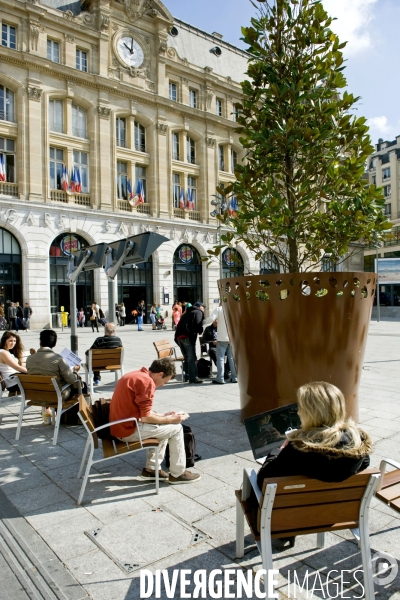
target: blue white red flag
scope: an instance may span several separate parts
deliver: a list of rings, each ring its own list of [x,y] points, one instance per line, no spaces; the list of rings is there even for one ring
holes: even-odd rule
[[[0,182],[5,182],[6,180],[6,172],[5,163],[4,154],[0,154]]]
[[[68,190],[70,194],[74,194],[76,191],[76,186],[77,182],[76,175],[76,171],[75,167],[74,167],[71,172],[70,184]]]
[[[127,179],[127,195],[129,203],[133,206],[133,193],[130,179]]]
[[[231,217],[235,217],[238,211],[238,203],[236,197],[232,197],[230,201],[228,210]]]
[[[134,202],[134,206],[137,206],[145,202],[145,195],[144,191],[143,182],[140,180],[138,180],[135,193],[133,200]]]
[[[180,199],[179,204],[179,208],[181,209],[185,209],[185,194],[183,189],[181,189]]]
[[[76,170],[76,176],[75,191],[78,193],[80,193],[82,189],[81,178],[80,170],[78,167]]]
[[[69,186],[67,168],[66,170],[65,164],[62,169],[61,184],[62,189],[66,192],[67,191]]]
[[[187,194],[187,198],[186,207],[188,211],[194,210],[195,206],[194,207],[193,193],[191,189],[188,189]]]

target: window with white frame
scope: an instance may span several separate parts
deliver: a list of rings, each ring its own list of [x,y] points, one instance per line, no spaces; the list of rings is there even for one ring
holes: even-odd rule
[[[116,120],[116,144],[117,146],[125,148],[126,146],[126,119],[124,118],[117,117]]]
[[[76,51],[76,69],[81,71],[86,72],[88,71],[87,52],[77,48]]]
[[[187,162],[192,164],[196,164],[196,146],[195,142],[192,138],[188,137],[187,138]]]
[[[216,101],[216,113],[217,115],[222,117],[223,106],[223,102],[222,99],[217,98]]]
[[[72,104],[72,132],[74,136],[81,138],[87,138],[87,120],[86,111],[82,108],[75,104]]]
[[[5,170],[6,181],[12,183],[16,183],[16,172],[15,168],[16,164],[15,153],[15,140],[8,138],[0,137],[0,154],[3,155]]]
[[[47,59],[53,62],[58,63],[60,62],[60,46],[59,42],[48,38],[47,41]]]
[[[176,209],[180,207],[181,185],[181,177],[179,173],[173,173],[172,177],[173,189],[173,205]]]
[[[5,23],[2,23],[2,46],[5,46],[12,49],[16,49],[16,27]]]
[[[235,168],[236,168],[238,159],[238,155],[236,151],[232,149],[231,152],[231,171],[234,172]]]
[[[141,184],[144,196],[144,201],[146,204],[147,200],[147,168],[141,165],[135,165],[135,176],[136,192],[139,188],[140,183]]]
[[[225,163],[224,150],[224,146],[220,145],[218,147],[218,166],[220,171],[225,171]]]
[[[385,208],[384,212],[385,216],[389,217],[390,219],[391,215],[391,203],[387,203],[386,205],[385,203]]]
[[[127,162],[117,161],[117,195],[118,199],[127,199],[127,182],[128,178],[127,171]]]
[[[193,108],[198,108],[198,101],[197,94],[197,90],[191,89],[189,90],[189,94],[190,106]]]
[[[89,157],[88,153],[80,151],[75,150],[73,151],[74,169],[79,170],[79,175],[81,183],[81,193],[89,193]]]
[[[175,101],[179,100],[178,99],[178,89],[177,84],[173,82],[169,82],[169,99]]]
[[[192,210],[196,210],[197,204],[197,181],[196,177],[188,176],[187,181],[188,194],[188,198],[192,200],[192,206],[190,207]]]
[[[391,171],[389,166],[388,168],[384,168],[382,171],[382,178],[383,180],[390,179],[391,175]]]
[[[391,197],[391,185],[389,184],[384,186],[384,196],[387,198]]]
[[[134,126],[134,142],[135,150],[138,151],[142,152],[146,152],[146,144],[145,127],[139,123],[135,121]]]
[[[172,136],[172,159],[175,160],[180,160],[180,146],[179,133],[173,131]]]
[[[64,163],[64,153],[63,149],[52,147],[50,147],[50,188],[53,190],[62,190],[62,178]]]
[[[63,100],[49,100],[49,127],[50,131],[56,132],[63,133],[64,130],[63,125]]]
[[[15,121],[14,114],[14,92],[6,87],[0,84],[0,120],[3,120],[13,122]]]

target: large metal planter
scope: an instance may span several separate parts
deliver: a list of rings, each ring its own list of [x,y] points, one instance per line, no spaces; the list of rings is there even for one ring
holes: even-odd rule
[[[223,307],[237,369],[240,391],[242,418],[297,401],[295,393],[298,387],[310,381],[328,381],[340,388],[346,398],[347,414],[358,422],[358,391],[376,283],[376,275],[372,273],[356,272],[306,273],[247,276],[225,279],[218,282]]]

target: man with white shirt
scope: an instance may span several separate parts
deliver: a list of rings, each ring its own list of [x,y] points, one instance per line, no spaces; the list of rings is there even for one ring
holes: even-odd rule
[[[217,342],[216,351],[217,373],[217,377],[211,382],[214,384],[224,384],[224,367],[225,355],[227,356],[231,373],[230,383],[237,383],[237,376],[233,357],[228,334],[222,306],[220,304],[204,322],[205,324],[216,321],[217,325]]]

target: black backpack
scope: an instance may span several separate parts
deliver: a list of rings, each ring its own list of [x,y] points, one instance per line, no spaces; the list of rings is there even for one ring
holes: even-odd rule
[[[102,398],[94,402],[90,408],[92,413],[95,428],[108,424],[110,419],[110,407],[111,399]],[[113,439],[111,432],[110,427],[106,427],[100,430],[97,434],[98,438],[102,439]]]
[[[211,376],[211,361],[203,358],[200,358],[197,362],[198,377],[201,378],[207,378]]]
[[[182,424],[184,435],[184,442],[186,457],[186,468],[193,467],[196,461],[201,460],[201,456],[197,455],[195,451],[195,439],[191,427],[186,425]],[[170,465],[170,460],[169,445],[167,445],[165,456],[165,461],[168,469]]]

